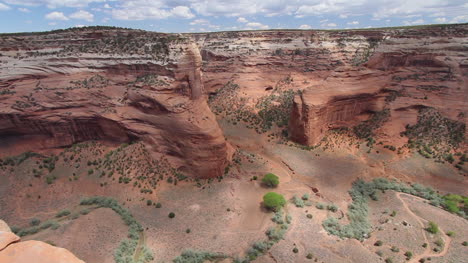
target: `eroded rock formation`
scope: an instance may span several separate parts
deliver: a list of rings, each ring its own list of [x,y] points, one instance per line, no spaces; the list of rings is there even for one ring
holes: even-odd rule
[[[0,220],[0,263],[29,263],[33,262],[42,263],[83,263],[85,262],[79,259],[66,249],[56,247],[40,241],[28,240],[30,241],[20,241],[20,238],[11,232],[7,224],[2,220]]]
[[[201,55],[195,43],[188,38],[140,31],[124,30],[91,30],[77,31],[69,30],[40,35],[5,35],[0,37],[2,52],[0,72],[3,93],[0,98],[0,143],[6,153],[9,146],[29,150],[68,146],[81,141],[94,140],[110,141],[119,143],[143,139],[156,155],[163,155],[177,168],[188,176],[208,178],[221,175],[230,159],[230,151],[213,115],[207,105],[203,90],[201,71]]]
[[[466,124],[468,112],[468,83],[468,50],[465,43],[468,39],[468,24],[418,27],[415,28],[363,30],[323,31],[287,31],[226,32],[199,34],[194,36],[201,46],[204,63],[205,87],[208,92],[213,92],[229,81],[239,85],[238,95],[250,105],[255,105],[259,98],[270,95],[285,79],[291,80],[286,89],[304,90],[303,96],[296,96],[289,132],[293,139],[303,144],[312,145],[318,142],[327,130],[338,127],[350,127],[372,115],[373,111],[380,110],[384,107],[390,111],[390,118],[380,131],[383,138],[392,143],[399,139],[407,124],[415,124],[418,114],[418,109],[425,107],[433,107],[444,116]]]

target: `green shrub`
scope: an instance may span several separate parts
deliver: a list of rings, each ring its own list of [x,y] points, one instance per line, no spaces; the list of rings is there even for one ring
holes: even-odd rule
[[[156,208],[161,208],[162,206],[162,204],[158,202],[156,205]]]
[[[325,204],[319,203],[317,203],[316,208],[321,210],[325,208]]]
[[[280,194],[273,192],[269,192],[263,196],[263,202],[265,207],[274,211],[277,211],[286,204],[286,201],[284,197]]]
[[[189,228],[187,228],[186,231],[187,234],[191,233],[191,229]]]
[[[214,261],[223,259],[228,257],[222,254],[202,251],[192,250],[184,250],[181,255],[177,257],[172,261],[175,263],[203,263],[209,261]]]
[[[306,257],[308,259],[313,259],[313,254],[312,253],[308,253]]]
[[[175,213],[171,212],[168,214],[168,217],[172,219],[173,218],[175,217]]]
[[[462,242],[463,247],[464,246],[468,246],[468,242],[467,241],[463,241],[465,242]]]
[[[269,187],[274,187],[278,186],[279,182],[279,177],[271,173],[269,173],[265,175],[262,180],[263,184],[264,184]]]
[[[429,226],[425,229],[429,232],[433,234],[435,234],[439,232],[439,230],[438,225],[434,222],[430,221],[429,224]]]
[[[400,249],[398,247],[394,246],[392,246],[391,249],[391,251],[396,253],[400,251]]]
[[[309,200],[310,197],[309,194],[305,193],[307,194],[305,194],[302,196],[302,200],[306,201]]]
[[[146,204],[148,205],[146,206],[151,206],[153,204],[152,200],[147,200]]]
[[[380,240],[377,240],[374,244],[374,246],[382,246],[383,244],[384,243]]]
[[[413,256],[413,253],[410,251],[406,251],[404,255],[406,256],[406,260],[410,260]]]
[[[314,215],[310,214],[305,215],[308,217],[306,218],[312,219],[314,217],[312,216]]]
[[[32,220],[31,218],[30,225],[33,226],[38,226],[39,225],[41,221],[39,219],[35,218],[34,218]]]
[[[65,216],[71,215],[70,214],[71,212],[70,211],[65,209],[66,210],[62,210],[57,213],[56,216],[58,218]]]
[[[455,235],[455,232],[451,231],[448,231],[446,234],[451,237]]]
[[[298,253],[298,248],[296,247],[294,247],[292,251],[294,252],[292,253]]]

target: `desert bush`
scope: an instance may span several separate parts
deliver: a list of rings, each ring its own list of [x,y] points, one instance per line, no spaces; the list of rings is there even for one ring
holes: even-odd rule
[[[291,198],[291,202],[295,204],[296,207],[303,208],[305,204],[303,199],[299,198],[298,197],[294,195],[292,199]]]
[[[31,218],[30,225],[33,226],[38,226],[39,225],[41,221],[39,219],[35,218],[34,218],[32,220]]]
[[[58,218],[65,216],[71,215],[70,214],[71,212],[70,211],[65,209],[66,210],[62,210],[57,213],[56,216]]]
[[[446,234],[450,237],[454,236],[455,234],[456,233],[452,231],[448,231]]]
[[[152,200],[147,200],[146,204],[148,205],[146,206],[151,206],[153,204]]]
[[[274,222],[278,224],[284,224],[284,212],[283,214],[282,210],[278,210],[280,211],[275,212],[273,217],[270,219]]]
[[[332,204],[328,204],[327,206],[327,210],[334,212],[335,212],[339,209],[338,208],[336,205]]]
[[[282,195],[274,192],[269,192],[263,196],[263,202],[265,207],[274,211],[277,211],[286,204],[286,201]]]
[[[406,260],[410,260],[413,256],[413,253],[410,251],[406,251],[408,252],[404,252],[406,253],[404,254],[406,258]]]
[[[382,246],[383,244],[384,243],[380,240],[377,240],[374,244],[374,246]]]
[[[306,256],[307,259],[313,259],[313,254],[312,253],[308,253]]]
[[[219,253],[213,253],[204,251],[192,250],[184,250],[181,255],[177,257],[172,261],[175,263],[203,263],[207,261],[213,261],[223,259],[228,257],[224,255]]]
[[[400,249],[398,247],[394,246],[392,246],[391,249],[391,251],[396,253],[400,251]]]
[[[433,234],[435,234],[439,232],[439,230],[438,225],[434,222],[430,221],[429,224],[429,226],[425,229],[429,232]]]
[[[156,205],[156,208],[161,208],[162,206],[162,204],[158,202]]]
[[[298,253],[299,251],[297,247],[294,247],[292,251],[294,252],[292,253]]]
[[[316,206],[316,208],[321,210],[325,208],[325,204],[321,203],[317,203]]]
[[[271,173],[269,173],[265,175],[262,180],[263,184],[264,184],[269,187],[275,187],[279,184],[279,180],[278,176],[275,175]]]
[[[310,195],[306,193],[306,195],[305,193],[302,197],[302,200],[306,201],[309,200],[310,196]]]
[[[174,218],[175,217],[175,213],[171,212],[168,214],[169,219],[170,218]]]

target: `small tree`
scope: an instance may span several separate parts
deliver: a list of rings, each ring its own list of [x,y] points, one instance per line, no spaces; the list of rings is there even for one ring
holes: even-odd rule
[[[269,192],[263,196],[263,200],[264,204],[265,207],[274,211],[276,211],[278,210],[286,204],[286,201],[283,195],[273,192]]]
[[[263,177],[262,181],[266,186],[271,187],[275,187],[279,184],[279,180],[278,176],[275,175],[271,173],[268,173]]]

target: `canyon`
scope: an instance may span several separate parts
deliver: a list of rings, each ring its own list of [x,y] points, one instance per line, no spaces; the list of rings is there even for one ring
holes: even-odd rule
[[[311,257],[320,262],[383,262],[390,258],[402,263],[432,257],[434,262],[458,261],[466,252],[466,199],[468,86],[468,23],[409,27],[345,30],[267,30],[169,34],[113,27],[87,27],[32,33],[0,34],[0,220],[0,262],[11,262],[11,255],[22,263],[36,256],[37,249],[45,249],[48,263],[65,256],[67,262],[181,262],[189,256],[225,262],[309,262]],[[270,172],[278,176],[280,183],[275,190],[285,195],[288,205],[283,214],[265,210],[260,200],[269,189],[257,179]],[[363,195],[366,202],[365,215],[355,216],[351,214],[356,206],[356,191]],[[363,220],[368,233],[350,234],[348,226],[356,226],[354,220]],[[447,231],[427,235],[425,226],[435,220]],[[451,193],[458,198],[453,211],[444,203]],[[405,259],[403,246],[416,255],[413,259]],[[433,245],[441,239],[447,246],[438,254],[439,245]],[[282,238],[271,238],[279,228]],[[374,244],[384,239],[384,248]],[[379,179],[385,180],[385,188],[378,184]],[[391,245],[402,247],[396,253]]]

